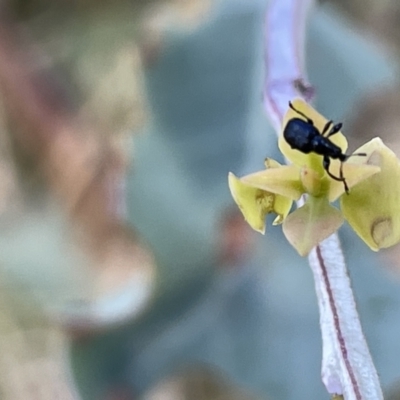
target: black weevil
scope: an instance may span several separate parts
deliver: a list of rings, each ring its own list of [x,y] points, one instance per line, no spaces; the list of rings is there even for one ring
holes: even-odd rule
[[[339,132],[342,127],[342,123],[335,124],[330,120],[326,123],[321,133],[316,127],[312,120],[303,113],[296,109],[289,101],[289,107],[305,119],[297,118],[293,118],[289,120],[284,129],[283,136],[292,149],[295,149],[307,154],[312,152],[317,154],[323,156],[323,167],[327,173],[332,179],[343,182],[346,193],[350,192],[343,174],[342,163],[352,156],[366,156],[366,153],[357,153],[349,155],[343,153],[340,147],[335,144],[328,138]],[[338,177],[332,174],[329,170],[331,159],[338,159],[341,161],[340,172],[340,176]]]

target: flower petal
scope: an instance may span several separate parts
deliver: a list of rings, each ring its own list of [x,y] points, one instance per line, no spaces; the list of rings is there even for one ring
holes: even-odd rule
[[[367,153],[367,157],[359,157],[355,162],[360,163],[364,162],[370,165],[380,166],[381,170],[372,176],[358,184],[351,190],[349,196],[341,196],[341,209],[346,219],[359,236],[363,239],[370,248],[376,251],[382,248],[390,247],[400,241],[400,166],[399,161],[396,156],[379,138],[375,138],[358,149],[357,152],[363,152]]]
[[[274,195],[263,190],[256,188],[244,183],[232,173],[229,173],[228,179],[230,191],[234,199],[241,211],[245,219],[253,229],[263,234],[265,233],[265,216],[273,210]]]
[[[271,158],[266,158],[264,161],[265,166],[267,169],[272,168],[276,168],[281,167],[281,164],[275,160]]]
[[[344,220],[340,211],[330,205],[325,197],[318,198],[310,196],[304,205],[295,211],[286,218],[283,224],[283,232],[288,240],[301,256],[305,256],[310,252],[312,248],[335,232],[342,224]]]
[[[289,198],[284,196],[276,195],[275,198],[274,207],[274,211],[277,215],[277,216],[273,222],[273,225],[278,225],[283,223],[289,213],[292,206],[293,201]]]
[[[283,137],[283,132],[282,133],[279,138],[279,148],[286,158],[296,165],[301,167],[306,166],[322,174],[324,172],[322,164],[322,156],[313,153],[305,154],[298,150],[292,149]],[[328,120],[319,113],[307,103],[300,99],[296,99],[291,102],[295,108],[309,117],[313,122],[315,126],[321,133]],[[344,153],[347,148],[347,140],[340,131],[329,138],[329,140],[340,147]],[[286,126],[289,120],[296,118],[305,119],[299,114],[290,108],[289,108],[283,120],[283,131]]]
[[[304,192],[304,190],[300,180],[300,171],[296,166],[292,165],[286,166],[274,167],[245,176],[241,178],[242,182],[259,189],[278,194],[289,198],[293,200],[298,200]]]
[[[328,191],[324,188],[328,185],[326,179],[322,179],[320,175],[315,171],[306,166],[301,168],[300,176],[302,184],[306,192],[311,195],[315,197],[319,197],[321,193],[325,193]]]
[[[228,180],[232,196],[239,207],[246,220],[253,229],[261,233],[265,233],[265,218],[267,214],[273,212],[277,214],[277,216],[273,223],[275,225],[282,223],[289,213],[293,202],[290,198],[269,192],[247,184],[233,174],[229,172]]]
[[[357,164],[346,162],[343,165],[343,176],[345,177],[347,185],[351,192],[353,187],[371,176],[377,174],[381,170],[379,166],[363,164]],[[345,193],[344,183],[331,179],[329,179],[330,183],[329,192],[329,201],[332,202],[336,200]],[[335,163],[332,162],[330,170],[333,175],[339,176],[340,163],[337,159]],[[363,156],[364,162],[367,160]]]

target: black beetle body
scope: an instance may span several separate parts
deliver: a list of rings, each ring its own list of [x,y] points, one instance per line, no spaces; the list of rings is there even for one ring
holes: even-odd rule
[[[321,135],[321,134],[315,126],[308,123],[308,122],[298,118],[292,118],[287,124],[284,131],[284,137],[285,139],[292,149],[300,150],[302,152],[306,154],[313,152],[320,155],[326,155],[334,159],[341,159],[346,157],[342,153],[341,149],[327,138]]]
[[[365,156],[365,153],[360,153],[349,155],[343,153],[339,146],[335,145],[329,138],[331,136],[339,132],[342,127],[341,123],[334,125],[332,121],[328,121],[321,132],[315,127],[312,120],[303,113],[294,108],[290,101],[288,106],[305,119],[297,118],[293,118],[289,120],[284,129],[283,136],[292,149],[298,150],[305,154],[314,153],[323,156],[323,166],[328,175],[335,180],[343,182],[347,194],[349,191],[345,178],[343,176],[342,163],[340,169],[340,176],[338,177],[332,174],[329,169],[331,159],[338,159],[343,163],[351,156]]]

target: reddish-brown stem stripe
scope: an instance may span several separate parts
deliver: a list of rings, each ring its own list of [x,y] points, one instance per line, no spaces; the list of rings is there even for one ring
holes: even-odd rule
[[[316,252],[318,260],[321,270],[324,282],[325,287],[329,300],[330,308],[332,312],[337,340],[340,345],[340,350],[348,373],[354,390],[355,395],[357,400],[362,400],[361,394],[356,377],[349,359],[345,340],[342,331],[335,301],[331,287],[330,282],[325,264],[324,259],[322,255],[320,246],[316,246]]]

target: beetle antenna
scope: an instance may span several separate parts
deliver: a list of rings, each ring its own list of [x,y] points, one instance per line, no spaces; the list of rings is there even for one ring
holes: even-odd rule
[[[308,118],[305,114],[298,110],[294,107],[291,101],[289,101],[289,107],[297,113],[307,119]]]
[[[305,118],[307,122],[313,125],[313,121],[306,115],[302,112],[296,109],[293,105],[291,101],[289,101],[289,107],[294,111]]]

